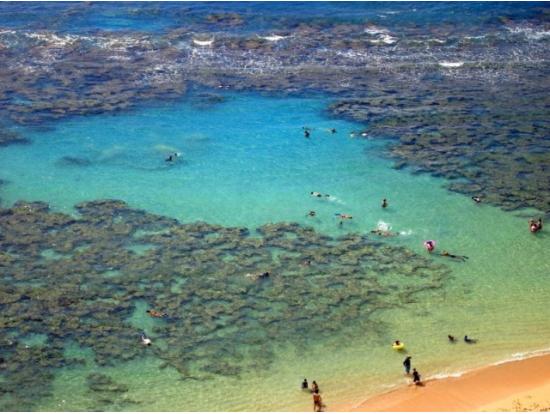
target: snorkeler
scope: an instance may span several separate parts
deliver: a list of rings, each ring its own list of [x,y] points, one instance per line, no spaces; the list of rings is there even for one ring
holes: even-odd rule
[[[428,240],[424,242],[424,246],[430,254],[435,248],[435,241],[431,240]]]
[[[379,229],[373,229],[375,230],[371,230],[370,233],[377,234],[375,235],[386,237],[393,237],[398,235],[400,233],[394,233],[392,232]]]
[[[450,252],[444,251],[439,255],[443,256],[458,260],[465,261],[468,259],[468,256],[456,255],[448,253]]]
[[[334,134],[335,133],[338,131],[334,128],[331,128],[330,131],[330,133]]]
[[[163,318],[167,316],[167,314],[165,313],[154,310],[147,310],[146,313],[147,313],[152,317],[159,318]]]
[[[481,198],[477,196],[473,196],[471,197],[474,202],[479,203],[481,202]]]
[[[469,344],[474,344],[478,341],[477,340],[470,338],[466,335],[464,337],[464,342],[468,343]]]
[[[339,217],[342,220],[346,220],[353,219],[353,217],[351,215],[342,213],[335,213],[335,215]]]
[[[142,333],[141,337],[140,337],[142,345],[147,346],[151,346],[152,344],[152,343],[151,339],[146,337],[145,333]]]
[[[382,208],[386,208],[388,207],[388,203],[386,198],[384,198],[382,202]]]
[[[316,216],[316,212],[314,211],[309,211],[307,214],[307,216],[311,217],[315,217]]]
[[[542,220],[542,218],[539,218],[538,221],[533,220],[535,219],[530,219],[529,222],[529,228],[530,232],[535,233],[541,230],[542,230],[543,225]]]
[[[318,197],[318,198],[322,197],[322,194],[318,192],[312,192],[314,191],[310,192],[310,195],[314,197]]]

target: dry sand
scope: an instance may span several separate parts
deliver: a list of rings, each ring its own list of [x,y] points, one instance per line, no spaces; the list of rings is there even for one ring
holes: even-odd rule
[[[550,354],[486,367],[465,374],[461,377],[427,381],[423,386],[410,385],[372,398],[354,407],[347,407],[345,411],[550,411]]]

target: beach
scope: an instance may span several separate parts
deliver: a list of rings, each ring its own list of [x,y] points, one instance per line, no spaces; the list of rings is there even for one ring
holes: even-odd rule
[[[369,399],[355,407],[346,407],[352,411],[490,411],[547,411],[550,407],[550,354],[494,365],[478,369],[460,376],[426,381],[423,386],[409,385]]]

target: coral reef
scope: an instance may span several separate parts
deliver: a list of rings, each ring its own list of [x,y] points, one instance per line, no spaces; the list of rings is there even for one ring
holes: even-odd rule
[[[80,365],[82,360],[63,357],[63,351],[69,342],[90,349],[99,368],[150,355],[159,358],[160,368],[173,367],[186,379],[202,380],[214,375],[234,376],[247,369],[267,369],[273,358],[273,345],[287,341],[299,345],[318,338],[325,338],[356,321],[367,321],[373,312],[397,304],[423,290],[441,287],[448,272],[447,268],[403,248],[383,244],[355,234],[334,239],[294,223],[265,224],[252,234],[247,228],[230,228],[201,222],[182,224],[172,219],[133,209],[120,200],[99,200],[76,205],[77,217],[51,211],[45,203],[18,202],[12,208],[0,209],[0,265],[3,286],[0,292],[0,329],[2,336],[0,355],[4,360],[1,408],[32,408],[43,395],[47,397],[56,368]],[[128,388],[99,373],[93,373],[87,379],[90,392],[96,393],[104,408],[115,408]],[[141,331],[130,322],[139,301],[166,314],[166,318],[154,318],[153,330],[147,333],[154,345],[145,348],[140,342]],[[25,346],[22,341],[30,334],[45,336],[40,345]],[[246,274],[261,274],[269,271],[269,277],[251,278]],[[138,254],[132,250],[137,245],[149,246]]]

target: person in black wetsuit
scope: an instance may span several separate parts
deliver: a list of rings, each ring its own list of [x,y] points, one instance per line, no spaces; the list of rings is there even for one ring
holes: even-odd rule
[[[303,391],[304,390],[305,390],[309,388],[309,387],[307,379],[304,379],[301,386]]]
[[[471,344],[474,344],[478,341],[474,339],[468,337],[468,335],[465,335],[464,338],[464,342]]]
[[[410,374],[411,364],[411,356],[407,356],[403,362],[403,365],[405,369],[406,374],[408,375]]]
[[[384,198],[382,202],[382,208],[386,208],[388,207],[388,203],[386,198]]]

